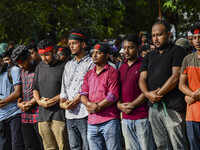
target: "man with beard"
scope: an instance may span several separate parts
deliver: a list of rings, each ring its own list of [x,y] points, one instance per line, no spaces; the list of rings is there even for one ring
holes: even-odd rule
[[[87,139],[87,119],[88,113],[85,106],[80,102],[80,97],[79,93],[81,89],[83,81],[84,75],[85,77],[86,72],[93,68],[94,65],[90,56],[85,53],[84,49],[86,45],[86,37],[82,31],[75,29],[77,30],[72,30],[69,35],[68,40],[71,52],[75,57],[70,61],[69,60],[65,66],[65,68],[63,74],[62,81],[62,85],[60,99],[61,97],[60,106],[61,108],[65,109],[65,115],[67,124],[67,128],[68,132],[69,142],[71,150],[88,150],[89,148],[88,142]]]
[[[187,145],[185,130],[185,112],[186,104],[184,100],[184,95],[180,92],[178,88],[179,72],[181,67],[182,61],[186,54],[186,51],[182,48],[173,44],[170,40],[171,33],[170,32],[170,25],[166,22],[162,20],[155,23],[152,28],[152,39],[156,49],[147,54],[142,63],[140,70],[141,74],[140,73],[139,85],[141,90],[144,94],[149,100],[149,118],[152,128],[153,134],[157,148],[157,149],[161,150],[166,149],[180,149],[184,150],[188,148]]]
[[[50,40],[41,40],[37,47],[42,61],[41,63],[37,65],[34,76],[33,90],[34,88],[33,94],[34,98],[38,104],[39,105],[38,124],[38,129],[43,141],[44,149],[52,149],[56,150],[58,145],[59,150],[64,150],[68,149],[67,142],[67,134],[64,114],[64,110],[62,110],[59,106],[62,75],[64,69],[65,63],[62,62],[55,57],[55,50],[53,50],[53,42]]]

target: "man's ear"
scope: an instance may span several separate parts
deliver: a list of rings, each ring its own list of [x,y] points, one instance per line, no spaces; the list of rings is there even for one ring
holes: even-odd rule
[[[82,42],[81,45],[83,49],[85,48],[86,44],[85,42]]]
[[[168,38],[169,42],[171,38],[171,34],[172,34],[169,30],[168,33]]]
[[[56,54],[56,49],[53,49],[52,54]]]

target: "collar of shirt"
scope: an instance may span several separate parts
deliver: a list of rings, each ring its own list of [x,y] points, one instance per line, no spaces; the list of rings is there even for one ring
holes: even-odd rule
[[[109,64],[107,63],[99,74],[96,73],[96,64],[92,70],[92,72],[98,76],[104,72],[104,71],[109,69]]]
[[[126,60],[128,59],[124,60],[124,64],[128,65],[129,66],[130,67],[131,67],[136,64],[140,62],[142,62],[142,58],[138,57],[140,58],[136,58],[138,59],[130,66],[129,65],[128,64],[128,60]]]
[[[75,57],[71,60],[73,61],[76,61],[77,63],[81,63],[79,62],[83,61],[89,57],[91,56],[87,55],[85,56],[84,57],[79,60],[81,61],[77,61]]]

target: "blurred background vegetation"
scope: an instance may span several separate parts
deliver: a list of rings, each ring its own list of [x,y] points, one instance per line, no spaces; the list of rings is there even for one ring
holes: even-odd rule
[[[67,36],[68,32],[73,28],[82,28],[89,36],[96,37],[101,39],[110,37],[111,38],[115,38],[118,34],[135,33],[139,33],[139,31],[146,31],[150,36],[152,24],[158,19],[159,9],[158,0],[0,0],[0,28],[1,34],[0,39],[1,43],[13,40],[17,43],[27,43],[29,39],[33,38],[37,42],[45,38],[50,38],[56,42],[58,42],[63,36]],[[189,29],[190,25],[200,19],[200,0],[160,0],[161,4],[162,18],[170,22],[170,24],[174,26],[176,35],[184,34]]]

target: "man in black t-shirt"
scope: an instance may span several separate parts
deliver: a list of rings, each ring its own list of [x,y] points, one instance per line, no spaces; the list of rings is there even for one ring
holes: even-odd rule
[[[38,53],[40,54],[42,61],[37,67],[34,76],[33,95],[36,101],[39,105],[38,125],[39,131],[40,134],[43,140],[44,149],[57,149],[57,144],[59,149],[60,150],[64,150],[68,149],[67,133],[66,129],[64,111],[59,107],[60,95],[62,75],[64,69],[65,63],[64,63],[57,59],[54,55],[55,51],[53,51],[53,44],[51,40],[42,40],[38,45]]]
[[[171,35],[170,31],[170,27],[168,23],[164,21],[157,21],[152,28],[152,39],[156,49],[148,53],[145,57],[142,63],[140,70],[141,74],[140,75],[139,85],[141,90],[144,94],[149,100],[149,118],[152,128],[153,134],[157,148],[157,149],[161,150],[166,149],[180,149],[184,150],[187,149],[187,144],[185,132],[185,112],[186,104],[184,100],[184,96],[178,89],[179,72],[181,67],[182,61],[186,54],[186,51],[182,48],[178,46],[173,45],[170,40]]]

